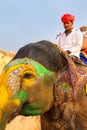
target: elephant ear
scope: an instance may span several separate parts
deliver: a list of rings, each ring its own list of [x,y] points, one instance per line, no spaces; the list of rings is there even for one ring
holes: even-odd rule
[[[77,65],[78,63],[81,67],[81,65],[85,66],[83,62],[78,58],[74,56],[70,56],[68,53],[63,51],[59,48],[60,52],[63,57],[65,57],[67,64],[68,68],[67,69],[69,76],[70,79],[69,80],[72,87],[75,87],[76,85],[76,83],[80,76],[77,70]]]
[[[86,78],[87,80],[87,66],[79,59],[77,57],[71,56],[65,52],[62,52],[61,50],[61,54],[65,57],[67,61],[67,65],[58,72],[57,83],[57,85],[55,86],[57,86],[55,90],[56,96],[58,98],[60,97],[60,101],[59,98],[58,101],[62,102],[63,100],[63,102],[72,100],[73,97],[73,99],[77,99],[79,98],[80,100],[80,96],[84,94],[82,93],[86,93],[83,91],[85,91],[85,87],[87,83]]]

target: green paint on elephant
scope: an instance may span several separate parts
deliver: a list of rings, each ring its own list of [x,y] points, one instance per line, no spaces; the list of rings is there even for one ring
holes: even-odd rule
[[[27,92],[23,91],[25,90],[21,90],[12,98],[17,99],[17,98],[20,99],[21,104],[22,104],[27,100],[28,96]]]

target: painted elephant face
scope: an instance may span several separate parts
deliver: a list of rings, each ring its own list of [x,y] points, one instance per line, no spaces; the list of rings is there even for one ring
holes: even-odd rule
[[[38,115],[43,113],[49,110],[52,106],[54,101],[53,90],[55,79],[55,74],[49,70],[48,70],[43,66],[37,62],[27,58],[23,58],[25,59],[20,59],[14,60],[6,65],[4,69],[0,78],[0,81],[1,85],[3,84],[4,88],[5,88],[6,94],[3,92],[4,94],[2,95],[0,97],[1,98],[3,99],[3,95],[5,96],[4,102],[0,102],[0,106],[4,106],[1,109],[6,111],[6,105],[10,104],[9,107],[9,111],[11,111],[12,106],[15,106],[12,103],[14,102],[9,103],[7,102],[15,100],[17,101],[16,104],[18,103],[17,112],[18,110],[20,114],[25,115]],[[2,90],[2,88],[1,86],[1,90]],[[6,95],[7,94],[7,97]]]

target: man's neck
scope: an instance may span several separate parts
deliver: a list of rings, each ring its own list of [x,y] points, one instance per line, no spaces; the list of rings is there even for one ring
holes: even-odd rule
[[[69,29],[71,30],[65,30],[65,32],[66,36],[70,34],[71,33],[73,28]]]

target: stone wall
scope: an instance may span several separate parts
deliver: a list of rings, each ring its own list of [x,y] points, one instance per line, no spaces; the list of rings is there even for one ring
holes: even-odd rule
[[[28,117],[22,116],[18,116],[16,117],[15,118],[15,119],[11,121],[11,122],[7,124],[6,130],[41,130],[40,123],[40,116],[32,116]],[[12,59],[15,54],[15,53],[3,50],[0,50],[0,75],[1,73],[3,68],[5,64],[6,64]]]
[[[6,130],[41,130],[40,123],[40,117],[38,116],[32,116],[28,117],[22,116],[17,116],[17,118],[16,116],[14,120],[13,120],[8,124],[7,125]]]
[[[9,52],[4,50],[0,50],[0,75],[5,64],[7,64],[12,58],[15,54],[16,53]]]

